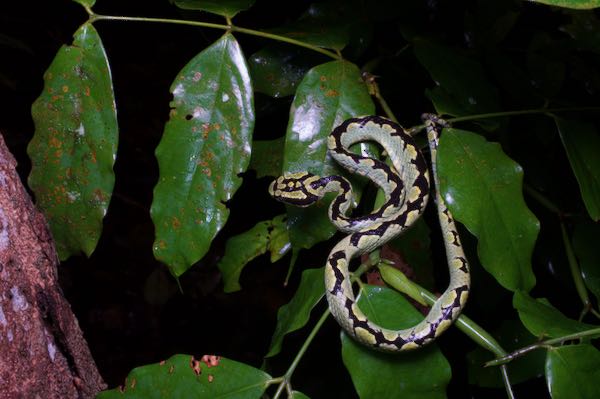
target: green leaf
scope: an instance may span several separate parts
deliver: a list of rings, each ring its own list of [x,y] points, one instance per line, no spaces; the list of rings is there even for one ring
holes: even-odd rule
[[[292,105],[290,118],[287,130],[284,153],[283,172],[308,171],[317,175],[325,176],[342,173],[340,168],[327,158],[327,138],[332,130],[348,118],[373,114],[375,109],[359,71],[355,65],[345,61],[334,61],[315,67],[309,71],[298,88]],[[335,230],[327,215],[328,200],[326,200],[305,209],[288,206],[288,223],[293,249],[309,248],[316,243],[328,239],[334,234]],[[359,144],[363,152],[368,147],[364,144]]]
[[[268,245],[268,250],[271,254],[270,259],[271,263],[275,263],[287,254],[287,253],[291,247],[287,225],[287,215],[280,215],[271,220],[271,227]]]
[[[270,44],[249,57],[249,66],[255,90],[275,98],[279,98],[293,95],[304,76],[309,69],[318,63],[323,57],[314,52],[300,47],[280,44]]]
[[[564,346],[552,349],[548,351],[546,363],[546,380],[548,389],[553,399],[595,399],[600,397],[600,384],[598,384],[600,377],[600,352],[593,346],[589,344]]]
[[[499,109],[497,90],[487,79],[480,64],[476,61],[459,54],[457,50],[418,37],[413,43],[415,54],[418,60],[429,73],[438,86],[426,93],[434,104],[438,113],[460,116],[491,112]]]
[[[573,248],[578,260],[581,271],[586,287],[595,295],[597,300],[600,300],[600,248],[598,245],[598,237],[600,237],[600,225],[592,223],[576,224],[573,236]]]
[[[539,338],[545,337],[556,338],[568,335],[589,329],[596,328],[596,326],[581,322],[568,318],[550,304],[544,299],[534,299],[524,292],[516,291],[513,298],[513,307],[518,311],[520,319],[528,330],[535,336]]]
[[[575,9],[591,9],[595,8],[600,7],[600,0],[529,0],[535,2],[542,4],[560,7]]]
[[[522,183],[523,171],[518,164],[506,156],[499,144],[487,142],[484,138],[471,132],[455,129],[445,129],[440,141],[438,155],[439,175],[442,195],[455,218],[466,226],[468,230],[478,238],[478,255],[484,268],[504,287],[512,291],[519,290],[529,291],[535,284],[535,278],[531,266],[531,256],[539,229],[539,223],[537,219],[526,206],[522,193]]]
[[[600,220],[600,157],[597,156],[600,152],[600,136],[592,123],[576,120],[569,120],[554,116],[555,121],[564,147],[565,147],[569,161],[579,184],[581,194],[584,203],[591,218],[595,221]]]
[[[239,277],[244,267],[253,259],[271,250],[271,260],[274,262],[282,257],[286,253],[290,246],[285,223],[285,215],[280,215],[272,220],[264,221],[258,223],[251,229],[241,234],[232,237],[227,241],[224,254],[217,266],[221,270],[224,282],[224,292],[232,292],[240,290]]]
[[[302,274],[301,280],[297,290],[290,302],[279,309],[277,317],[277,324],[271,342],[269,350],[265,357],[271,357],[277,355],[280,351],[284,336],[303,327],[308,322],[311,311],[324,296],[324,267],[317,269],[306,269]]]
[[[102,220],[107,211],[114,184],[113,164],[115,160],[118,138],[118,130],[114,95],[109,64],[100,38],[91,24],[84,24],[74,35],[73,45],[61,47],[52,63],[44,75],[45,85],[42,93],[32,105],[32,115],[35,125],[35,133],[28,147],[28,153],[32,163],[29,185],[35,194],[38,207],[43,211],[49,223],[59,256],[63,260],[74,254],[85,253],[88,257],[94,251],[102,231]]]
[[[350,374],[356,390],[361,399],[382,398],[390,399],[397,398],[407,399],[436,398],[445,398],[446,387],[451,379],[450,365],[435,344],[417,351],[400,354],[388,354],[377,352],[358,343],[343,333],[342,338],[342,353],[343,361]],[[407,328],[420,322],[423,318],[399,293],[385,287],[365,286],[358,301],[360,307],[370,319],[381,325],[392,329]]]
[[[253,142],[252,153],[249,168],[255,170],[258,178],[269,176],[274,177],[279,176],[281,172],[283,159],[283,152],[285,137],[272,140],[257,140]]]
[[[91,7],[95,4],[96,0],[72,0],[75,2],[80,4],[84,6]]]
[[[238,43],[231,34],[225,34],[219,40],[192,59],[178,75],[170,88],[173,95],[172,110],[161,141],[156,150],[160,173],[159,180],[155,188],[151,212],[156,231],[154,254],[157,259],[168,265],[172,274],[178,276],[204,256],[215,236],[227,220],[229,212],[224,203],[231,198],[241,183],[240,173],[246,170],[250,156],[250,147],[254,122],[253,94],[246,63]]]
[[[178,8],[189,10],[197,10],[204,11],[230,18],[232,18],[241,11],[247,10],[254,4],[255,0],[173,0],[173,2]]]
[[[242,399],[260,398],[266,388],[271,376],[256,368],[223,357],[205,355],[199,360],[190,355],[179,354],[159,363],[138,367],[132,370],[127,377],[125,383],[122,387],[98,393],[97,399],[125,398],[130,399],[165,399],[186,399],[190,398],[203,399],[231,398]]]
[[[310,399],[308,396],[298,391],[292,391],[292,399]]]
[[[271,32],[308,43],[316,46],[338,50],[342,50],[350,41],[353,34],[356,35],[357,31],[362,32],[371,28],[369,20],[361,13],[357,7],[361,3],[350,1],[334,1],[327,3],[315,3],[311,4],[305,13],[301,15],[299,19],[284,26],[268,30]]]
[[[478,347],[467,354],[469,383],[483,387],[500,388],[504,386],[499,368],[495,367],[484,367],[484,363],[493,359],[493,354],[481,347]],[[543,375],[544,371],[544,363],[546,356],[544,351],[533,351],[525,355],[517,358],[507,364],[511,384],[517,384]],[[536,342],[536,338],[517,320],[503,320],[498,329],[490,331],[491,334],[502,346],[508,352],[525,347]]]

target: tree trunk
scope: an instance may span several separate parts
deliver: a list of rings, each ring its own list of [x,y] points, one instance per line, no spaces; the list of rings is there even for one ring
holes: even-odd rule
[[[0,134],[0,398],[91,398],[105,387],[76,319],[58,284],[57,271],[58,260],[52,238],[43,215],[37,211],[23,186],[15,169],[16,162]]]

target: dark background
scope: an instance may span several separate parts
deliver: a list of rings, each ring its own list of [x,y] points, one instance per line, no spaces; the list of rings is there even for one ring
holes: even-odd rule
[[[206,257],[181,277],[181,293],[165,267],[152,258],[154,231],[149,215],[153,187],[159,177],[154,152],[169,114],[169,85],[178,72],[192,57],[219,37],[223,31],[164,24],[102,21],[94,24],[103,41],[112,68],[120,131],[114,194],[97,250],[90,259],[74,256],[59,267],[62,287],[76,314],[103,377],[112,388],[121,383],[131,368],[165,359],[176,353],[202,354],[216,353],[260,368],[274,329],[278,307],[288,302],[298,282],[300,271],[295,272],[288,287],[282,286],[290,257],[272,265],[264,255],[247,266],[241,278],[242,292],[224,295],[216,263],[222,254],[226,239],[284,210],[267,196],[268,179],[256,179],[254,171],[246,172],[243,185],[229,204],[231,212],[227,225],[217,237]],[[80,5],[66,1],[4,2],[0,6],[0,129],[18,162],[23,182],[31,169],[25,149],[34,132],[29,108],[43,88],[43,73],[62,44],[70,44],[74,31],[88,17]],[[328,349],[339,347],[339,328],[331,320],[324,326],[294,375],[294,386],[313,397],[355,397],[349,376],[343,368],[339,351]],[[484,2],[416,2],[408,19],[423,32],[442,38],[448,44],[473,50],[478,37],[468,16],[485,12]],[[382,67],[380,84],[388,102],[408,126],[417,123],[420,113],[432,109],[422,90],[433,85],[425,71],[412,60],[399,69]],[[524,3],[520,8],[522,15],[502,44],[520,63],[532,34],[542,31],[557,39],[565,35],[557,28],[567,20],[563,14],[547,7]],[[546,231],[557,231],[555,219],[536,204],[528,203],[549,230],[542,230],[534,261],[539,284],[546,282],[547,292],[557,288],[573,298],[573,287],[561,283],[560,265],[564,264],[564,254],[555,248],[561,237]],[[464,354],[474,346],[463,335],[451,330],[441,340],[441,348],[453,365],[453,379],[448,391],[451,397],[504,397],[503,390],[486,390],[468,386]],[[256,29],[274,27],[295,19],[310,5],[309,1],[279,2],[272,3],[258,0],[256,6],[234,18],[235,25]],[[275,100],[257,93],[255,139],[269,139],[285,133],[291,97]],[[182,13],[165,1],[121,1],[99,0],[93,10],[98,14],[182,18]],[[360,66],[379,53],[399,49],[406,44],[399,32],[403,17],[392,20],[377,18],[372,43],[365,51],[348,57]],[[552,171],[564,181],[553,198],[567,209],[581,210],[581,204],[565,193],[578,189],[563,153],[548,154],[552,159]],[[597,84],[574,79],[559,94],[564,104],[598,105]],[[269,364],[272,375],[282,375],[308,333],[307,328],[286,338],[283,352]],[[307,267],[320,267],[332,243],[325,243],[301,255],[298,264]],[[247,57],[264,46],[267,40],[236,34]],[[544,392],[543,378],[516,387],[517,392]],[[547,162],[530,152],[516,150],[516,157],[530,163]],[[506,110],[527,106],[504,96]],[[468,313],[475,319],[480,312],[484,320],[492,318],[477,306]],[[222,19],[203,13],[201,20],[222,23]],[[371,12],[377,17],[377,2],[370,2]],[[520,121],[521,129],[534,121],[525,119]]]

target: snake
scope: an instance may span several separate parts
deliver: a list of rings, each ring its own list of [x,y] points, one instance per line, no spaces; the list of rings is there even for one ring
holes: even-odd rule
[[[334,129],[327,137],[328,154],[350,173],[363,176],[375,183],[385,194],[385,202],[379,208],[366,215],[351,217],[350,212],[354,209],[351,183],[344,177],[336,175],[321,177],[306,171],[286,173],[274,180],[269,187],[269,193],[276,200],[292,205],[304,207],[314,204],[328,192],[338,192],[328,208],[328,216],[337,229],[348,234],[333,247],[329,254],[324,270],[326,296],[331,313],[346,333],[362,344],[383,352],[400,352],[419,348],[433,341],[457,319],[466,303],[470,288],[469,266],[462,247],[455,221],[441,196],[437,174],[437,150],[441,128],[448,126],[447,122],[433,114],[422,114],[429,145],[438,217],[444,243],[449,272],[449,283],[447,289],[439,296],[422,321],[409,328],[396,330],[385,328],[371,321],[358,306],[352,287],[349,266],[352,259],[377,249],[409,228],[423,212],[427,204],[430,190],[430,178],[426,161],[411,135],[396,123],[386,118],[374,115],[347,119]],[[389,159],[389,164],[381,160],[354,153],[349,149],[354,143],[373,141],[380,145]]]

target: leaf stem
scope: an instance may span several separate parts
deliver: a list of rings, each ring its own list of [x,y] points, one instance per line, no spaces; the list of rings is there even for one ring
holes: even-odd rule
[[[585,315],[589,312],[592,307],[592,304],[587,291],[579,265],[576,258],[568,235],[563,221],[559,220],[562,238],[564,247],[572,277],[578,294],[583,304],[583,308],[579,320],[581,321]]]
[[[554,345],[559,344],[563,344],[564,342],[593,336],[600,337],[600,327],[582,331],[572,334],[535,343],[525,347],[516,350],[500,358],[485,363],[484,367],[503,365],[534,350],[542,348],[550,348]]]
[[[408,279],[402,272],[384,263],[379,263],[379,268],[381,275],[385,282],[395,289],[405,294],[414,300],[420,303],[425,303],[431,306],[437,299],[434,295],[424,288]],[[496,340],[485,330],[462,313],[455,322],[456,327],[480,346],[501,358],[507,356],[507,353]],[[505,388],[509,399],[514,399],[514,396],[506,367],[502,367],[501,372]]]
[[[600,107],[590,106],[586,106],[582,107],[573,107],[551,108],[545,108],[522,110],[508,111],[502,112],[478,114],[460,117],[451,118],[445,119],[449,122],[452,123],[468,121],[474,120],[512,116],[547,113],[558,112],[583,111],[600,111]]]
[[[306,48],[322,54],[334,59],[338,60],[342,59],[341,55],[335,53],[314,45],[284,36],[256,30],[236,26],[230,23],[230,19],[226,25],[206,22],[163,18],[131,17],[127,16],[116,16],[96,14],[89,10],[87,10],[90,15],[89,22],[92,23],[105,20],[116,21],[148,22],[173,24],[195,26],[214,29],[219,29],[246,34],[269,39],[287,43]]]
[[[408,279],[402,272],[384,263],[380,263],[379,267],[383,280],[392,287],[420,303],[425,303],[431,306],[437,299],[434,295],[422,287]],[[470,319],[463,314],[459,316],[456,322],[456,326],[471,339],[479,345],[498,356],[505,356],[507,353],[492,336]]]
[[[281,382],[273,398],[274,399],[278,399],[285,387],[289,391],[291,390],[290,385],[290,380],[295,370],[306,351],[319,330],[327,319],[330,313],[328,308],[321,316],[306,339],[302,346],[296,355],[294,359],[285,373]]]
[[[542,194],[527,184],[523,184],[523,189],[534,199],[541,205],[549,211],[561,217],[564,213],[554,203]]]

